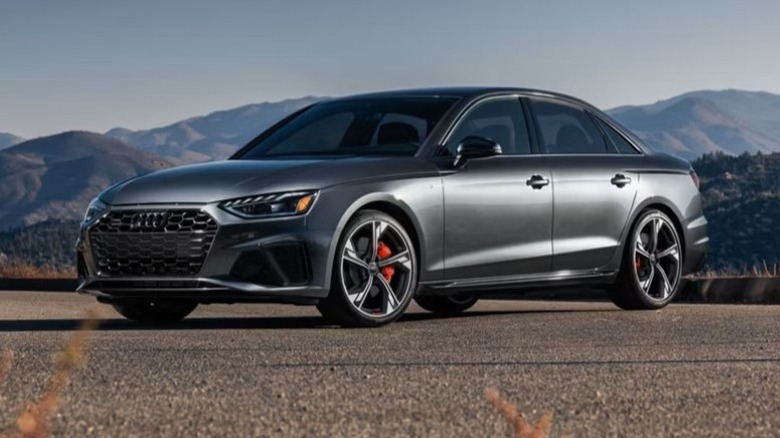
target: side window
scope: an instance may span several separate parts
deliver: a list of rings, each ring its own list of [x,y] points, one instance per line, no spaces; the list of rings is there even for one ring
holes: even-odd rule
[[[477,136],[486,138],[496,142],[501,146],[504,155],[531,154],[531,146],[526,122],[522,106],[518,98],[514,97],[509,98],[491,99],[479,104],[468,112],[449,137],[446,147],[450,154],[455,155],[459,144],[468,136]]]
[[[634,147],[631,144],[624,136],[598,117],[594,117],[598,122],[602,129],[605,133],[616,150],[621,154],[639,154],[639,151]]]
[[[540,132],[540,141],[546,148],[548,154],[604,154],[609,153],[604,137],[598,127],[585,112],[575,107],[542,100],[531,100],[531,104]]]

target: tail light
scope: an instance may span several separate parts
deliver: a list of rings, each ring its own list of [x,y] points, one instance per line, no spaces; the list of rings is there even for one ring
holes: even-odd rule
[[[700,188],[700,181],[698,176],[695,171],[696,170],[691,170],[690,173],[691,179],[692,177],[693,182],[697,189],[698,191]]]

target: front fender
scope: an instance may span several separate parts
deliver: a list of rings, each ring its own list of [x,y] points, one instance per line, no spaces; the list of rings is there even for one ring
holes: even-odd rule
[[[419,278],[421,282],[443,279],[443,210],[442,206],[443,190],[439,176],[387,182],[375,182],[354,186],[339,186],[326,189],[321,192],[315,210],[322,210],[316,215],[311,215],[307,221],[307,226],[314,230],[325,227],[331,236],[328,245],[327,257],[323,264],[323,277],[329,285],[340,238],[351,218],[359,211],[368,207],[383,210],[395,210],[405,216],[400,222],[408,222],[413,228],[412,233],[417,239],[418,255],[420,270]]]

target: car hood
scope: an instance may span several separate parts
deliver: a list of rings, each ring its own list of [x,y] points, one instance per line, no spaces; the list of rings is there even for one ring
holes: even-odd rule
[[[250,195],[288,191],[319,189],[358,180],[433,174],[438,172],[432,163],[419,158],[377,157],[348,157],[311,160],[233,160],[185,166],[158,171],[117,184],[100,195],[104,202],[116,205],[158,203],[208,203]]]

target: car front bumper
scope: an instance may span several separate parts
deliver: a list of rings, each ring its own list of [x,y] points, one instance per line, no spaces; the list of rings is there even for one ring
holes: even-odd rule
[[[253,220],[238,218],[212,204],[202,205],[150,205],[112,206],[93,220],[81,224],[80,235],[77,245],[79,282],[77,290],[106,302],[128,300],[186,299],[204,303],[231,302],[277,302],[310,304],[328,295],[329,287],[328,257],[334,233],[327,230],[313,230],[307,226],[307,217],[303,216]],[[148,234],[133,232],[112,234],[110,242],[136,242],[122,248],[106,247],[105,240],[101,242],[97,222],[111,213],[127,213],[155,211],[178,211],[185,210],[205,212],[218,226],[204,258],[199,261],[199,269],[186,275],[176,271],[166,272],[169,259],[165,255],[176,254],[175,246],[166,241],[156,250],[147,243],[156,236],[167,237],[163,232]],[[136,269],[127,270],[128,260]]]

